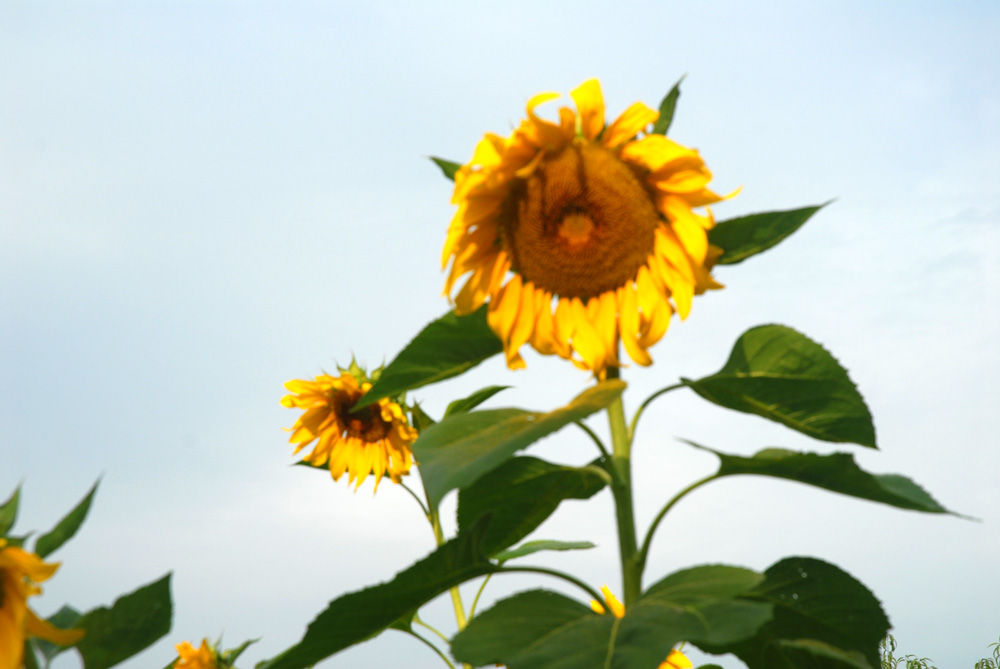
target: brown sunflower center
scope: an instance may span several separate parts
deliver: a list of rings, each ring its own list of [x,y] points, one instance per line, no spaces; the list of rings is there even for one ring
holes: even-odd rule
[[[514,184],[501,212],[499,222],[504,247],[512,257],[514,268],[527,281],[558,296],[586,299],[617,288],[634,278],[655,246],[655,231],[660,219],[651,196],[635,172],[602,145],[587,142],[576,142],[542,162],[531,176]]]
[[[333,405],[338,419],[349,437],[355,437],[367,442],[378,442],[387,436],[392,424],[382,419],[381,408],[376,404],[367,406],[354,413],[350,412],[362,396],[362,392],[353,392],[346,396],[342,396],[341,401]]]

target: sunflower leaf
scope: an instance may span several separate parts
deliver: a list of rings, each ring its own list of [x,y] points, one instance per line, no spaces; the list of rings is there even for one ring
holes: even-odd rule
[[[458,170],[462,167],[462,163],[457,163],[433,156],[429,158],[439,167],[446,178],[453,181]]]
[[[464,533],[482,516],[490,513],[492,518],[484,542],[484,550],[489,556],[514,544],[533,531],[552,514],[565,499],[589,499],[606,486],[605,480],[592,469],[561,466],[528,456],[518,456],[510,459],[470,485],[460,489],[457,514],[459,531]]]
[[[0,537],[6,537],[7,533],[12,529],[17,517],[19,506],[19,499],[21,486],[19,484],[9,499],[0,506]]]
[[[576,541],[570,542],[551,540],[539,540],[535,541],[527,542],[516,548],[502,551],[494,555],[493,558],[501,562],[544,551],[559,551],[580,550],[594,548],[597,546],[590,541]]]
[[[765,325],[750,329],[740,336],[723,368],[719,372],[698,380],[682,379],[683,383],[707,400],[724,407],[761,416],[780,423],[816,439],[833,442],[849,442],[877,449],[871,414],[856,387],[837,360],[819,344],[793,329],[778,325]]]
[[[74,625],[85,630],[86,634],[76,647],[83,659],[85,669],[107,669],[137,654],[168,633],[171,627],[172,609],[170,590],[170,573],[158,580],[116,600],[110,608],[102,607],[88,611]]]
[[[753,602],[743,598],[742,594],[759,583],[763,576],[745,569],[714,565],[685,570],[670,576],[651,588],[619,618],[609,614],[598,614],[583,604],[563,595],[542,590],[524,592],[504,600],[475,618],[453,639],[452,650],[457,659],[479,666],[501,662],[512,669],[525,669],[544,666],[549,669],[577,669],[581,667],[613,667],[625,669],[644,669],[660,665],[675,644],[682,640],[709,639],[731,644],[751,637],[771,618],[773,606],[766,602]]]
[[[482,552],[482,541],[489,521],[484,518],[467,532],[445,543],[425,558],[396,575],[391,581],[341,596],[333,601],[309,625],[301,641],[273,659],[256,665],[260,669],[304,669],[350,646],[373,637],[449,589],[473,578],[491,573],[496,568]]]
[[[496,394],[506,389],[510,388],[510,386],[488,386],[473,393],[467,397],[451,402],[445,411],[444,418],[454,415],[469,412],[473,409],[489,399]]]
[[[679,79],[663,99],[659,107],[659,116],[652,130],[654,134],[666,135],[672,123],[680,93],[680,86],[686,75]]]
[[[765,580],[743,595],[748,599],[771,604],[774,608],[774,617],[751,638],[733,643],[719,643],[691,638],[693,643],[704,650],[714,654],[733,652],[751,669],[793,669],[804,666],[830,667],[880,667],[878,646],[889,628],[889,623],[877,599],[864,585],[836,566],[813,558],[791,557],[780,561],[765,571]]]
[[[88,512],[94,496],[100,483],[100,479],[98,479],[84,498],[49,532],[39,537],[34,546],[34,552],[41,557],[45,557],[53,552],[74,536],[86,518]]]
[[[430,503],[436,506],[448,491],[474,483],[481,476],[508,460],[515,452],[575,421],[580,420],[606,407],[622,394],[626,384],[618,380],[612,380],[590,387],[565,406],[548,413],[540,413],[511,408],[479,411],[453,416],[423,431],[412,448],[418,462]]]
[[[931,513],[945,513],[957,515],[941,506],[921,487],[906,477],[893,474],[872,475],[858,467],[852,454],[846,453],[836,453],[825,455],[813,453],[803,453],[777,448],[763,449],[750,458],[726,454],[690,441],[689,445],[711,452],[720,458],[720,466],[716,476],[728,476],[746,474],[772,477],[795,481],[850,496],[906,509]]]
[[[397,396],[407,391],[459,375],[503,350],[502,344],[490,328],[486,319],[487,304],[468,315],[458,316],[452,311],[427,325],[385,368],[378,379],[351,411],[357,411],[385,397]]]
[[[716,263],[720,265],[737,264],[776,245],[793,233],[818,211],[831,202],[798,209],[760,213],[739,217],[718,222],[708,233],[709,242],[714,245],[723,249],[723,253]]]

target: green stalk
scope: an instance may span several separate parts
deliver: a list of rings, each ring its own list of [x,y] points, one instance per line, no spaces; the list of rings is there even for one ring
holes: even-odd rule
[[[467,626],[467,620],[464,607],[458,586],[453,586],[450,590],[451,597],[455,613],[458,630],[461,631]],[[438,512],[436,508],[432,508],[430,515],[431,522],[437,544],[439,547],[445,543]]]
[[[620,396],[607,408],[612,442],[612,461],[613,479],[611,487],[615,505],[624,592],[624,603],[627,608],[636,601],[641,593],[641,568],[637,547],[631,483],[630,454],[631,443],[626,422],[623,402]],[[608,368],[607,373],[608,380],[619,378],[619,368]]]

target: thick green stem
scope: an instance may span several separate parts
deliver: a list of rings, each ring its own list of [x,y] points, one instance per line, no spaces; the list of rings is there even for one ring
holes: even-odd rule
[[[464,607],[458,586],[454,586],[450,589],[450,593],[454,608],[457,625],[459,631],[463,630],[467,624],[467,620]],[[430,515],[431,522],[437,544],[439,546],[443,545],[445,541],[440,524],[440,518],[436,508],[432,508]]]
[[[623,401],[620,396],[607,408],[612,442],[612,463],[613,473],[612,492],[615,503],[624,593],[624,603],[627,607],[636,601],[641,593],[641,569],[637,548],[631,484],[630,453],[631,444],[626,423]],[[609,379],[619,378],[618,368],[609,368],[607,375]]]

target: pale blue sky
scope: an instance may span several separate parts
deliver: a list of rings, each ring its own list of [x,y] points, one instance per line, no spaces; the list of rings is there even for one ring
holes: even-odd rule
[[[834,562],[864,581],[884,601],[902,648],[950,668],[970,667],[1000,635],[1000,459],[996,445],[1000,424],[1000,316],[1000,5],[989,2],[669,2],[267,3],[232,2],[50,3],[4,1],[0,17],[0,497],[25,480],[21,530],[49,528],[103,474],[102,489],[82,534],[55,555],[66,562],[35,607],[48,614],[66,602],[88,609],[174,569],[175,619],[171,636],[123,668],[163,666],[175,642],[223,633],[230,642],[261,636],[246,666],[289,646],[332,597],[388,578],[431,549],[432,537],[406,494],[386,483],[376,497],[295,468],[283,431],[296,417],[278,404],[284,382],[357,357],[375,364],[396,353],[423,324],[446,310],[438,261],[451,210],[449,185],[424,156],[467,160],[483,131],[505,132],[521,118],[527,97],[544,90],[568,91],[590,76],[602,79],[610,117],[637,99],[652,105],[686,72],[673,137],[701,150],[722,192],[743,186],[740,196],[715,208],[718,217],[838,200],[796,235],[766,255],[716,273],[727,289],[701,298],[653,351],[656,366],[626,371],[628,407],[680,375],[697,377],[718,369],[739,333],[762,322],[787,323],[823,343],[847,366],[873,411],[882,451],[857,454],[865,468],[910,475],[949,508],[980,518],[982,523],[897,511],[779,482],[751,480],[720,481],[678,506],[653,551],[648,579],[706,561],[765,568],[785,555],[811,555]],[[742,454],[770,445],[835,451],[758,419],[716,409],[690,394],[666,398],[643,424],[636,455],[639,520],[647,524],[669,493],[711,470],[712,460],[675,442],[678,435]],[[561,361],[528,354],[529,371],[511,374],[495,359],[468,376],[416,393],[437,413],[456,395],[496,382],[517,386],[490,403],[548,409],[575,395],[587,378]],[[595,541],[600,548],[559,559],[590,582],[619,588],[611,499],[604,493],[587,504],[568,504],[537,536]],[[321,664],[323,667],[443,667],[430,652],[395,632]],[[568,433],[542,443],[535,453],[570,463],[593,457],[587,443]],[[514,578],[489,587],[494,598],[540,581]],[[448,603],[438,603],[425,615],[450,629]]]

